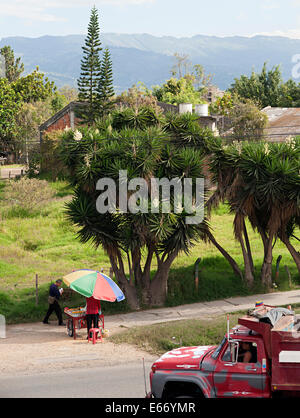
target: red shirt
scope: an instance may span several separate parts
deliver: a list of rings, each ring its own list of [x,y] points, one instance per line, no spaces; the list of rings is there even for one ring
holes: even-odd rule
[[[86,312],[86,314],[98,314],[100,309],[101,309],[100,301],[95,299],[92,297],[88,298],[86,298],[87,307]]]

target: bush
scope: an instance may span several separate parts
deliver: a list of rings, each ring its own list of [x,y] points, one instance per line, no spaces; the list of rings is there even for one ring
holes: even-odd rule
[[[62,136],[67,132],[63,130],[55,130],[44,134],[43,141],[42,140],[40,155],[41,155],[40,162],[40,173],[45,174],[50,174],[52,180],[56,180],[58,178],[63,178],[67,175],[67,171],[65,167],[61,161],[58,156],[58,148],[61,142]]]
[[[134,129],[140,129],[144,130],[148,127],[158,126],[163,119],[160,113],[156,112],[156,110],[150,106],[144,106],[136,110],[133,108],[127,108],[120,110],[115,110],[112,114],[112,128],[119,131],[125,128]]]
[[[44,180],[32,179],[24,177],[17,181],[13,180],[9,182],[5,190],[5,194],[4,196],[7,203],[14,208],[22,209],[26,211],[32,212],[33,209],[38,210],[54,197],[54,193],[53,189],[49,186],[48,182]]]
[[[124,91],[121,95],[117,97],[117,103],[121,109],[126,108],[131,108],[135,110],[139,110],[140,108],[147,107],[151,107],[157,114],[161,113],[161,108],[158,106],[156,97],[152,95],[151,91],[147,89],[143,83],[138,83],[138,85],[134,85],[125,92]]]

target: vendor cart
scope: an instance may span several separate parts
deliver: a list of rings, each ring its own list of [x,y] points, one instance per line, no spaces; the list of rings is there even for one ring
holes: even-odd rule
[[[69,336],[74,338],[74,341],[76,338],[76,330],[81,330],[79,329],[87,328],[86,313],[85,308],[69,308],[67,307],[63,310],[67,317],[66,325],[67,329],[67,333]],[[100,313],[99,317],[99,321],[98,328],[102,330],[100,331],[102,332],[104,328],[104,315]]]

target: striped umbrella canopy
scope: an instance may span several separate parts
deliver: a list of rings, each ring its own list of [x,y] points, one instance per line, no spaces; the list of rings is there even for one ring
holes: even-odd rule
[[[63,280],[65,284],[75,291],[86,297],[93,297],[98,300],[101,300],[110,302],[121,301],[125,299],[125,297],[123,293],[116,283],[110,278],[104,274],[93,270],[84,269],[82,270],[77,270],[63,277]]]

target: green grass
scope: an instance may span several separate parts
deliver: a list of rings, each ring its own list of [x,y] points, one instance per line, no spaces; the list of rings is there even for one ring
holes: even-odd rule
[[[13,290],[5,291],[0,291],[0,313],[5,316],[7,324],[21,323],[42,321],[48,309],[48,304],[49,284],[44,283],[39,286],[38,293],[38,304],[36,304],[36,291],[35,287],[18,288],[17,285]],[[64,293],[59,303],[63,310],[66,307],[74,307],[85,306],[86,302],[84,297],[74,292],[73,292],[67,297]],[[102,310],[104,314],[115,314],[114,304],[106,302],[101,302]],[[125,302],[119,304],[118,311],[124,313],[129,312],[128,304]],[[49,320],[57,320],[55,313],[53,313]]]
[[[148,352],[154,355],[161,355],[167,351],[181,347],[216,345],[220,343],[226,332],[227,326],[227,314],[215,317],[211,319],[199,320],[193,319],[162,323],[146,326],[132,328],[128,330],[124,330],[110,337],[110,341],[119,344],[128,344],[133,345],[140,349]],[[246,314],[246,312],[237,312],[230,315],[230,327],[235,326],[238,322],[238,318]],[[295,313],[300,313],[299,307]]]
[[[110,341],[119,344],[128,344],[133,345],[140,349],[148,352],[154,355],[160,355],[172,349],[184,346],[187,347],[191,346],[212,345],[217,345],[222,339],[225,333],[226,327],[226,316],[221,316],[210,321],[198,320],[186,320],[170,322],[140,327],[136,327],[119,333],[110,337]]]
[[[1,167],[3,169],[8,169],[21,168],[25,167],[25,164],[9,164],[7,165],[1,165],[0,168],[1,171]]]
[[[64,205],[71,197],[72,190],[66,181],[49,182],[56,195],[42,210],[25,211],[8,207],[3,197],[5,185],[0,182],[0,293],[10,300],[6,306],[5,298],[0,297],[0,312],[9,309],[6,316],[10,322],[22,319],[22,314],[27,321],[41,319],[40,310],[46,309],[48,288],[50,283],[75,269],[88,268],[98,270],[102,268],[109,269],[110,265],[109,259],[101,248],[97,250],[90,245],[80,243],[76,236],[76,228],[65,219],[63,211]],[[232,296],[248,295],[249,291],[241,280],[234,276],[230,266],[214,246],[201,242],[191,249],[190,255],[180,254],[173,264],[169,275],[167,306],[219,299]],[[211,222],[216,239],[237,261],[242,266],[243,260],[239,244],[234,240],[232,226],[233,216],[229,214],[226,206],[222,205],[213,215]],[[274,270],[276,260],[279,255],[283,255],[278,283],[279,290],[289,290],[289,285],[284,266],[288,265],[293,281],[293,286],[300,285],[299,276],[294,262],[283,244],[277,242],[274,251]],[[264,291],[259,280],[259,271],[262,260],[262,245],[258,235],[249,228],[249,232],[256,271],[257,279],[251,293],[259,293]],[[129,310],[126,302],[107,304],[106,313],[117,313]],[[35,274],[38,274],[41,291],[40,306],[35,307],[34,298]],[[199,266],[199,287],[196,293],[194,283],[194,263],[200,256],[202,261]],[[74,300],[73,307],[81,301]],[[153,275],[155,271],[155,262],[152,268]],[[297,247],[297,241],[292,243]],[[15,306],[17,300],[19,307]]]

